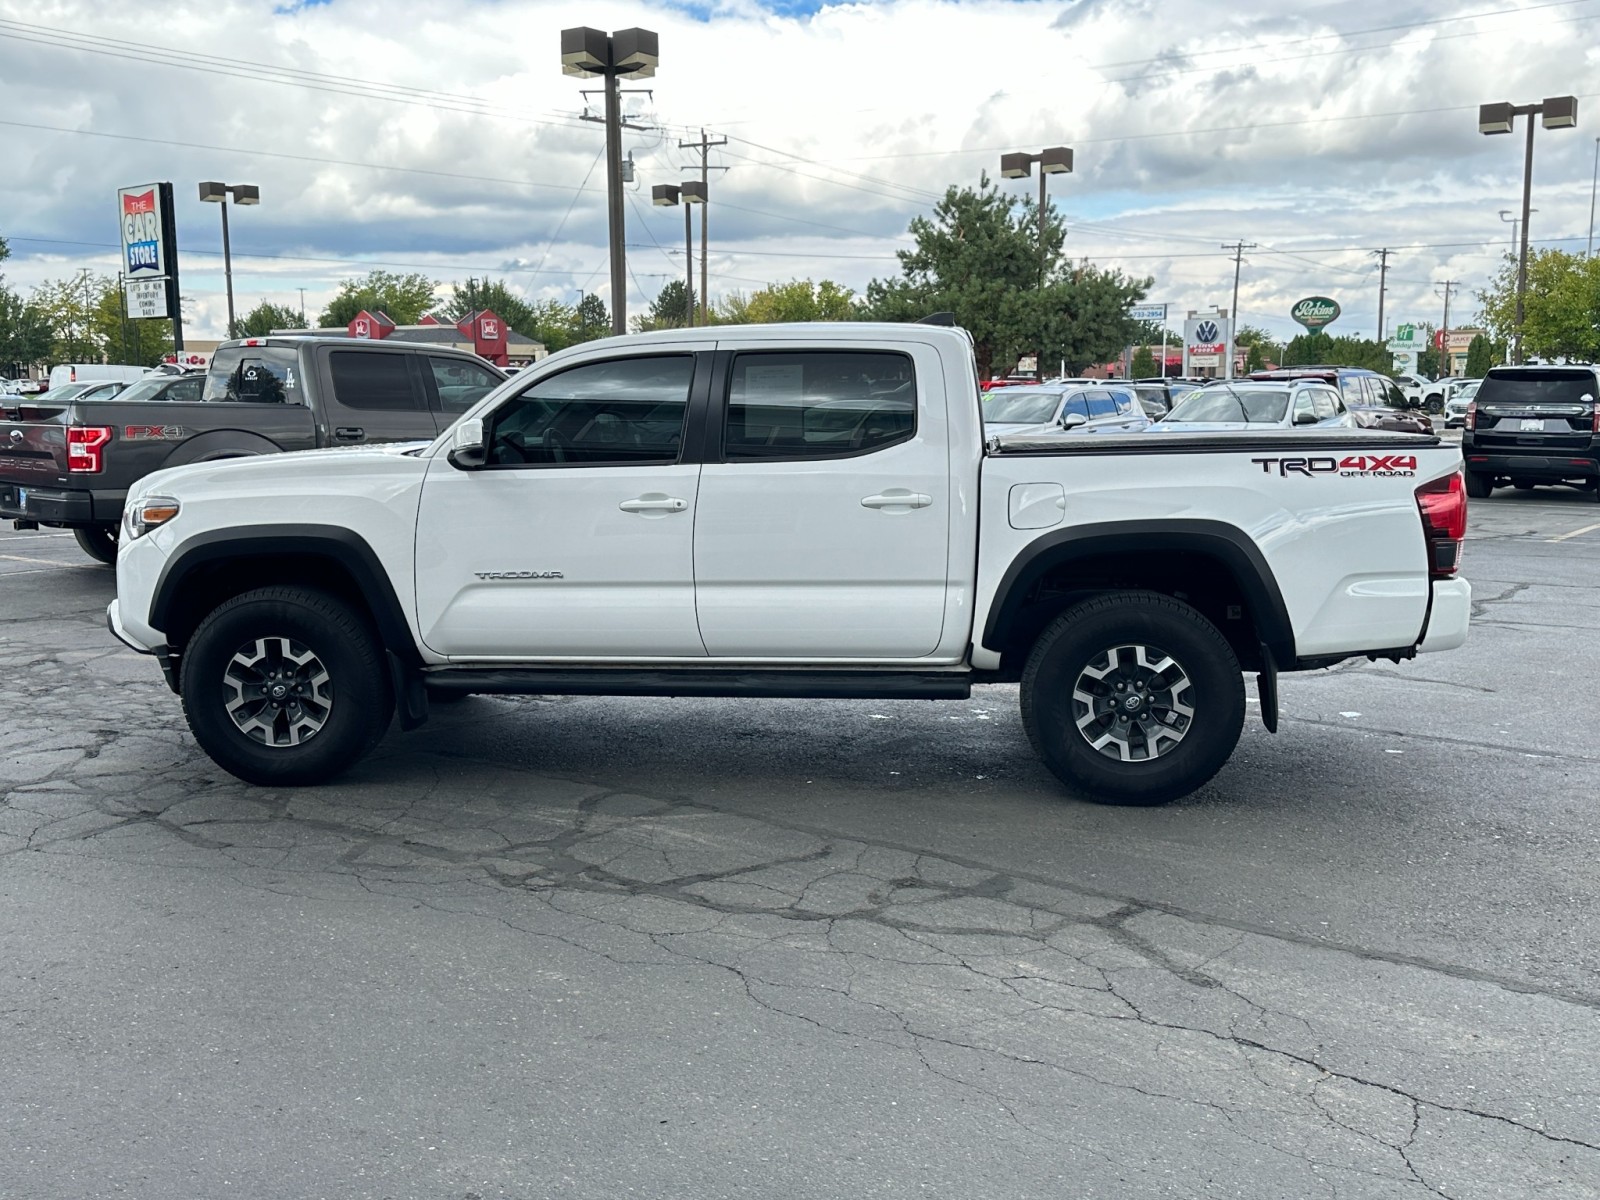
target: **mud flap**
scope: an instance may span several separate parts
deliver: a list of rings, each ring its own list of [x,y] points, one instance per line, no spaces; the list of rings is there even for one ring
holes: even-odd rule
[[[419,671],[409,666],[393,651],[386,651],[399,723],[402,730],[409,731],[419,727],[427,721],[429,714],[428,696]]]
[[[1257,676],[1257,681],[1262,723],[1269,732],[1276,733],[1279,725],[1279,704],[1276,663],[1271,650],[1263,644],[1260,651],[1263,669]]]

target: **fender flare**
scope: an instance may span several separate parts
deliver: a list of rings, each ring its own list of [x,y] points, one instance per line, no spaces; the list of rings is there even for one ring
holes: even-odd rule
[[[367,603],[384,646],[408,667],[420,667],[421,659],[395,589],[378,556],[362,536],[341,526],[298,524],[264,524],[199,533],[178,544],[164,566],[153,593],[148,622],[155,628],[164,630],[182,592],[185,580],[197,569],[208,564],[240,557],[251,558],[272,555],[294,555],[331,560],[352,576]]]
[[[1048,571],[1064,564],[1106,554],[1189,552],[1218,560],[1239,581],[1262,644],[1276,664],[1288,667],[1296,661],[1293,625],[1275,577],[1255,541],[1241,529],[1218,520],[1162,519],[1097,523],[1046,533],[1021,549],[998,584],[982,634],[982,645],[999,653],[1004,647],[1004,631],[1012,624],[1032,588]]]
[[[265,436],[246,430],[212,430],[197,435],[178,445],[158,469],[181,466],[230,458],[282,453],[284,448]]]

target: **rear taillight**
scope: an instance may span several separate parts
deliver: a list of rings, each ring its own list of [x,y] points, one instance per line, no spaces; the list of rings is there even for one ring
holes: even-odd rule
[[[112,438],[112,429],[108,427],[83,427],[73,426],[67,428],[68,462],[69,473],[101,473],[104,468],[104,447]]]
[[[1473,400],[1468,403],[1464,419],[1464,427],[1469,430],[1476,430],[1477,402]]]
[[[1430,579],[1448,579],[1457,572],[1467,523],[1467,499],[1463,472],[1458,471],[1450,475],[1419,486],[1415,492],[1428,550]]]
[[[1597,403],[1593,409],[1592,420],[1592,431],[1596,434],[1600,434],[1600,403]]]

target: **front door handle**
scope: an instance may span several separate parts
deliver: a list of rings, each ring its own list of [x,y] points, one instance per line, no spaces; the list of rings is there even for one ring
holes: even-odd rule
[[[342,441],[362,441],[365,437],[364,427],[336,427],[335,432],[336,439]]]
[[[646,514],[661,514],[686,511],[689,502],[681,498],[671,497],[658,493],[651,493],[619,503],[619,507],[623,512]]]
[[[880,493],[863,498],[860,503],[864,507],[875,509],[908,511],[914,509],[927,507],[932,504],[932,497],[922,493],[915,493],[903,488],[892,488]]]

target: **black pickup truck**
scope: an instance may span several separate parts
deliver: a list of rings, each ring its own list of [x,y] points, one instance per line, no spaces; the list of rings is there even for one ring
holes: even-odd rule
[[[380,441],[429,440],[507,376],[475,355],[424,343],[354,341],[343,337],[269,337],[228,341],[216,351],[202,386],[174,387],[171,376],[151,376],[108,400],[51,403],[49,395],[0,397],[0,515],[22,530],[44,526],[72,529],[84,551],[102,563],[114,563],[124,499],[132,483],[157,469],[203,461]]]

